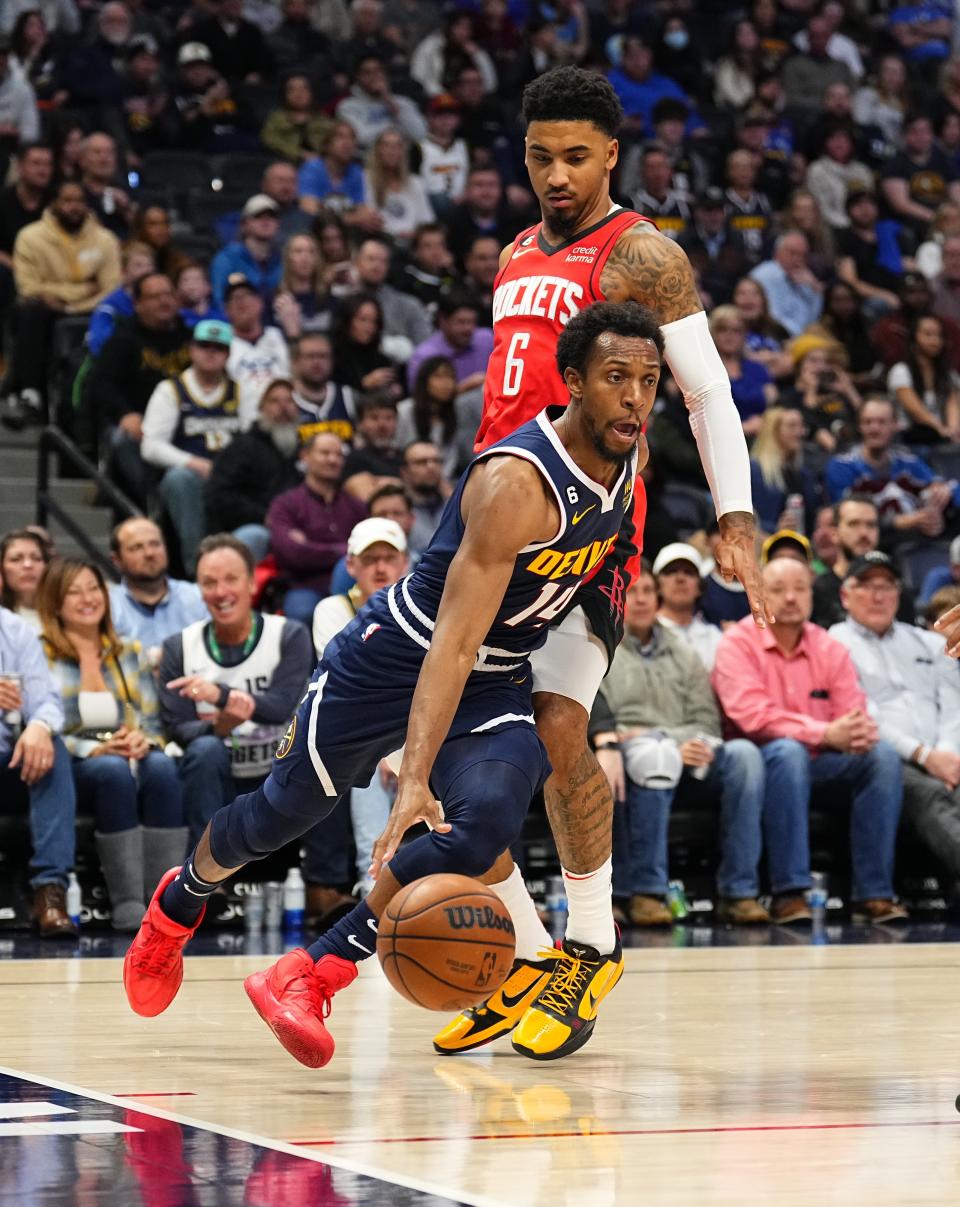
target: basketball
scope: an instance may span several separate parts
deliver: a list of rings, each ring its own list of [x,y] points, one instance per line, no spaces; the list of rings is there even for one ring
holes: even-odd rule
[[[451,873],[426,876],[402,888],[388,903],[378,925],[377,954],[389,982],[404,998],[421,1007],[439,1011],[458,1011],[485,1000],[506,980],[515,956],[515,930],[507,909],[500,897],[487,886],[471,878]]]

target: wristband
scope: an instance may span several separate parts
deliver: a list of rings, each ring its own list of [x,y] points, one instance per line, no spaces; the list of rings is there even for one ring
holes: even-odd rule
[[[925,745],[921,745],[915,760],[916,765],[922,768],[924,768],[931,753],[931,748]]]
[[[594,751],[609,750],[620,750],[620,745],[618,742],[610,740],[611,741],[606,741],[599,744],[594,747]]]

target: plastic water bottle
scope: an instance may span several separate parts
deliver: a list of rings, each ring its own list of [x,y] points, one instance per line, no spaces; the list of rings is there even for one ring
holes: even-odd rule
[[[827,944],[826,929],[826,917],[829,897],[827,875],[821,872],[811,872],[811,886],[808,892],[807,896],[812,915],[811,922],[812,931],[811,939],[812,945],[823,945]]]
[[[565,935],[568,910],[568,905],[562,876],[554,876],[548,882],[545,903],[549,918],[549,927],[552,937],[557,938]]]
[[[267,930],[279,931],[282,919],[284,888],[280,883],[271,881],[266,883],[263,888],[264,900],[264,923]]]
[[[305,919],[305,885],[299,867],[294,866],[290,868],[283,886],[283,913],[282,917],[283,929],[287,931],[302,930]]]
[[[246,928],[252,930],[260,930],[264,922],[264,894],[261,884],[250,884],[243,899],[244,920]]]
[[[82,901],[81,890],[75,873],[70,871],[66,893],[66,912],[74,923],[79,926],[81,919]]]

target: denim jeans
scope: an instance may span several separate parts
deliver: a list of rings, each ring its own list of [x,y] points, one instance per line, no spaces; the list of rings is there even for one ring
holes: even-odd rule
[[[263,525],[250,523],[243,525],[233,530],[232,535],[246,545],[250,551],[256,563],[261,561],[269,554],[270,544],[270,538],[269,529]]]
[[[206,520],[204,496],[204,480],[186,466],[167,468],[161,481],[159,492],[179,538],[181,559],[188,575],[191,579],[195,575],[197,546],[206,534]]]
[[[75,865],[75,842],[76,798],[70,756],[60,738],[53,738],[54,764],[50,771],[30,787],[23,786],[29,798],[29,817],[32,845],[30,885],[34,888],[51,883],[59,883],[66,888],[69,872]],[[12,752],[0,755],[0,784],[7,781],[2,787],[3,799],[10,798],[13,777],[19,782],[20,771],[7,769]]]
[[[764,767],[759,749],[749,741],[739,739],[722,744],[717,750],[707,778],[708,786],[720,794],[720,863],[716,874],[720,896],[732,898],[755,897],[759,890],[757,871],[761,852],[761,826],[764,796]],[[664,895],[668,881],[667,841],[670,809],[676,789],[644,789],[628,780],[627,797],[624,811],[629,845],[629,891],[635,894]],[[622,843],[624,829],[621,821],[617,835]],[[615,875],[618,892],[624,878]]]
[[[323,593],[308,588],[292,587],[286,591],[283,602],[283,613],[287,618],[299,621],[312,633],[313,615],[316,606],[324,597]]]
[[[331,887],[354,884],[352,853],[353,843],[349,798],[343,796],[329,815],[303,835],[303,858],[302,865],[303,877],[307,884]]]
[[[761,747],[766,771],[764,830],[772,892],[777,893],[805,889],[810,886],[808,810],[812,785],[837,782],[849,785],[852,790],[851,822],[852,900],[892,899],[895,844],[902,803],[902,765],[894,747],[881,740],[865,756],[826,751],[813,758],[807,748],[793,739],[779,739]]]
[[[179,772],[183,788],[187,824],[190,830],[190,841],[193,845],[199,840],[212,816],[224,805],[229,803],[237,796],[255,791],[265,780],[267,776],[235,778],[232,773],[229,748],[221,737],[211,734],[199,736],[189,743],[180,761]]]
[[[386,825],[396,794],[395,787],[384,788],[378,767],[366,788],[353,788],[350,793],[350,813],[356,850],[356,865],[358,881],[367,882],[373,847]]]
[[[159,751],[153,750],[136,764],[136,774],[132,773],[127,759],[115,755],[73,760],[73,770],[78,802],[93,809],[97,830],[102,833],[113,833],[132,829],[142,824],[156,828],[181,827],[184,823],[184,808],[182,788],[175,761]]]

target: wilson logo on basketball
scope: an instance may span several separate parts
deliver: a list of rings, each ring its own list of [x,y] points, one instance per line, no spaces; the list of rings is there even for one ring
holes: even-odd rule
[[[451,930],[470,929],[475,927],[483,929],[503,931],[511,935],[515,933],[512,921],[500,914],[490,906],[478,907],[461,905],[452,907],[445,907],[444,912]]]

